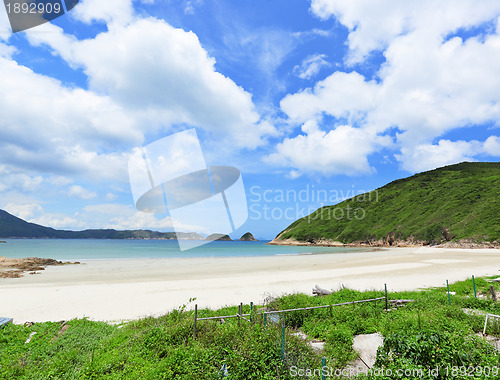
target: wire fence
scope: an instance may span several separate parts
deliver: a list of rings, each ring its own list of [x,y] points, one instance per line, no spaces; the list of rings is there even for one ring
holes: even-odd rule
[[[239,304],[237,313],[225,315],[201,317],[198,316],[198,305],[195,305],[194,315],[193,336],[196,340],[197,324],[202,321],[219,321],[224,324],[227,319],[238,319],[238,325],[245,323],[257,323],[262,326],[264,331],[272,334],[276,340],[276,352],[281,358],[282,369],[276,368],[277,378],[280,379],[280,370],[305,367],[311,363],[307,362],[308,358],[296,345],[297,333],[292,331],[287,332],[286,326],[290,326],[290,319],[304,311],[312,310],[331,309],[344,306],[373,303],[377,309],[377,302],[382,302],[382,308],[387,311],[413,301],[405,299],[389,300],[387,290],[388,285],[384,284],[384,295],[380,297],[329,304],[277,310],[271,310],[264,308],[257,309],[251,301],[249,313],[247,305]],[[486,314],[484,323],[483,336],[488,331],[500,333],[500,315]],[[314,378],[325,379],[327,359],[323,356],[319,359],[319,354],[315,360],[316,369]],[[446,294],[448,302],[451,306],[453,300],[452,296],[456,293],[450,291],[450,284],[446,279]],[[472,276],[472,283],[475,299],[478,295],[474,276]],[[490,289],[492,299],[497,300],[493,285]],[[222,372],[227,374],[227,368],[223,368]],[[316,353],[324,354],[321,350]],[[289,312],[292,316],[286,317]],[[247,312],[244,314],[244,306]],[[318,363],[321,358],[321,365]]]

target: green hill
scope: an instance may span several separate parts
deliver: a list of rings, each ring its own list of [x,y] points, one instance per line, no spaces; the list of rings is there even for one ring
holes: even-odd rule
[[[214,233],[205,238],[205,240],[216,241],[232,241],[232,239],[227,235],[218,233]]]
[[[76,231],[58,230],[27,222],[10,214],[4,210],[0,210],[0,238],[37,238],[60,239],[177,239],[193,239],[200,240],[204,238],[196,233],[189,233],[161,232],[146,230],[129,230],[119,231],[112,229],[93,229],[81,231]]]
[[[353,197],[336,205],[323,207],[308,216],[296,221],[278,235],[272,243],[279,244],[285,242],[332,243],[336,242],[375,245],[438,244],[450,241],[481,243],[488,242],[498,245],[500,240],[500,163],[469,163],[465,162],[417,174],[413,176],[392,182],[374,191]]]
[[[240,241],[259,241],[249,232],[248,232],[243,235],[242,236],[239,240]]]

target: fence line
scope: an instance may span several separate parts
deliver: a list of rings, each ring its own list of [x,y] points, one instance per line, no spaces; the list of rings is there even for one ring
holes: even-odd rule
[[[485,318],[485,322],[483,330],[483,337],[486,333],[486,331],[488,319],[489,317],[493,317],[500,318],[500,316],[498,315],[493,314],[489,313],[487,314],[486,314]]]
[[[364,300],[359,300],[335,304],[300,308],[271,311],[265,311],[261,312],[264,318],[264,325],[266,325],[266,318],[268,314],[276,314],[296,311],[317,309],[324,308],[331,308],[337,306],[350,305],[359,304],[357,303],[375,302],[379,300],[385,300],[387,306],[387,294],[383,297]],[[238,318],[239,324],[243,318],[246,322],[252,322],[253,304],[251,302],[251,312],[248,314],[243,314],[242,311],[243,305],[241,302],[238,308],[238,313],[234,315],[230,315],[209,317],[198,318],[197,314],[198,308],[198,304],[195,305],[194,322],[193,336],[196,337],[197,321],[206,320],[218,320],[232,318]],[[250,319],[244,318],[246,317],[250,317]]]
[[[264,314],[273,314],[289,312],[295,311],[306,310],[316,309],[323,308],[331,308],[329,307],[348,305],[367,302],[372,302],[380,300],[385,300],[385,297],[381,297],[377,298],[364,300],[353,301],[335,304],[310,307],[291,309],[272,311],[265,311],[261,313]]]
[[[234,315],[222,316],[211,317],[197,318],[198,321],[203,320],[207,320],[224,319],[228,318],[245,317],[252,315],[250,314],[238,314]]]

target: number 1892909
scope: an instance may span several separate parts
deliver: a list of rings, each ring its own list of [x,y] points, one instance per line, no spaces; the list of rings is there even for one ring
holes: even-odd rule
[[[34,3],[6,3],[7,13],[22,14],[38,14],[59,13],[63,10],[60,3],[55,3],[53,4],[49,2],[44,4],[45,3],[37,3],[39,4]]]

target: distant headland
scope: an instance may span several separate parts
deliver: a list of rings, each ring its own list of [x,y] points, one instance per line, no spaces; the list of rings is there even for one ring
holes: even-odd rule
[[[170,240],[198,240],[221,241],[233,241],[229,235],[217,233],[212,234],[206,237],[196,232],[161,232],[149,230],[126,230],[104,229],[89,229],[81,231],[59,230],[28,222],[11,214],[4,210],[0,210],[0,238],[5,239],[124,239],[147,239]],[[250,232],[246,232],[238,241],[257,241]],[[0,243],[6,243],[6,242],[0,239]]]
[[[160,232],[148,230],[126,230],[120,231],[112,229],[91,229],[80,231],[59,230],[27,222],[3,210],[0,210],[0,238],[31,239],[161,239],[170,240],[175,239],[198,240],[204,240],[203,236],[195,232]]]

